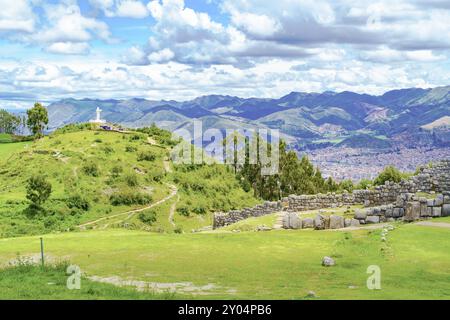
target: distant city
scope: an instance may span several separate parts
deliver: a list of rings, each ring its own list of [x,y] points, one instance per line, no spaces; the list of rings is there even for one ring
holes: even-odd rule
[[[331,147],[307,152],[310,159],[314,165],[320,168],[324,176],[328,177],[330,176],[339,181],[346,179],[350,179],[356,182],[357,181],[364,178],[369,179],[374,179],[387,165],[392,165],[404,172],[414,172],[418,166],[424,165],[444,159],[450,159],[450,148],[435,148],[429,147],[407,148],[403,148],[397,151],[387,152],[381,152],[377,150],[369,149],[343,148]]]

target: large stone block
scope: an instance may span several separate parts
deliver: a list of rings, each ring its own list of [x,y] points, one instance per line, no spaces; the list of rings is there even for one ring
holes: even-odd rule
[[[429,213],[427,205],[427,201],[423,202],[421,200],[420,205],[420,215],[421,217],[425,217],[429,216]]]
[[[345,219],[341,216],[339,216],[331,215],[330,218],[330,223],[329,221],[330,227],[328,228],[333,229],[341,229],[345,227],[344,220]]]
[[[324,230],[325,228],[325,217],[319,214],[315,217],[314,222],[314,228],[317,230]]]
[[[355,211],[355,219],[362,220],[366,218],[367,216],[367,212],[366,210],[358,209],[356,210]]]
[[[407,202],[406,204],[406,208],[405,212],[404,221],[410,222],[415,221],[420,219],[420,202],[416,201],[412,201],[414,202]]]
[[[368,224],[376,224],[380,222],[380,216],[368,216],[365,221],[367,225]]]
[[[450,204],[444,204],[442,207],[442,216],[445,217],[450,216]]]
[[[434,206],[442,206],[444,203],[444,196],[442,194],[438,194],[434,202]]]
[[[351,222],[351,227],[359,227],[360,225],[360,221],[356,219],[352,219]]]
[[[442,213],[442,208],[440,207],[433,207],[433,217],[440,217]]]

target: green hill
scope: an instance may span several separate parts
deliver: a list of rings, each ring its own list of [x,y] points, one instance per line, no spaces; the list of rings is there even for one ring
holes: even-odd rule
[[[42,139],[35,142],[0,144],[0,237],[6,237],[30,234],[83,229],[102,229],[118,227],[160,232],[187,231],[210,225],[212,212],[219,210],[227,210],[255,204],[257,200],[240,188],[234,174],[223,165],[201,166],[190,168],[173,166],[168,160],[170,148],[170,133],[157,129],[140,132],[120,132],[98,131],[87,125],[65,127]],[[26,187],[29,177],[43,175],[51,183],[53,192],[44,206],[44,212],[35,213],[27,209],[30,203],[26,198]]]

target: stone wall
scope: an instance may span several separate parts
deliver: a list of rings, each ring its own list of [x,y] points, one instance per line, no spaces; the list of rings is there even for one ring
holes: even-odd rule
[[[282,209],[280,200],[276,202],[265,202],[252,208],[245,208],[241,210],[236,210],[230,211],[226,213],[216,213],[214,216],[213,227],[214,229],[226,226],[245,219],[252,217],[257,217],[273,213]]]
[[[427,166],[422,167],[420,173],[417,175],[412,177],[411,179],[417,187],[417,191],[426,192],[441,192],[450,190],[450,158],[437,163],[433,164],[431,168]]]
[[[418,197],[414,194],[408,193],[400,194],[397,198],[396,202],[392,204],[377,207],[373,207],[360,210],[356,210],[354,218],[358,220],[360,224],[379,223],[397,220],[402,220],[407,222],[411,222],[423,219],[450,216],[450,191],[445,191],[441,194],[437,194],[434,199],[428,199],[424,197]]]
[[[342,216],[334,215],[325,215],[320,213],[314,218],[303,218],[294,212],[286,212],[283,218],[283,229],[307,229],[309,228],[318,230],[333,229],[340,229],[350,227],[356,227],[362,225],[389,222],[400,220],[408,222],[412,222],[422,219],[450,216],[450,192],[446,191],[441,194],[437,194],[434,199],[430,199],[419,197],[411,193],[406,193],[399,195],[397,201],[393,204],[379,206],[356,210],[353,218],[346,218]]]
[[[404,180],[399,183],[387,183],[382,186],[378,186],[371,190],[356,190],[351,193],[334,193],[311,195],[292,195],[276,202],[266,202],[253,208],[247,208],[240,210],[236,210],[225,213],[216,213],[214,216],[213,227],[218,228],[226,226],[250,217],[257,217],[279,211],[295,212],[309,210],[347,206],[352,205],[363,204],[367,207],[374,206],[390,205],[397,202],[399,195],[412,194],[418,192],[441,192],[450,190],[450,160],[445,160],[435,164],[432,167],[426,166],[421,169],[418,175],[414,176],[410,179]]]

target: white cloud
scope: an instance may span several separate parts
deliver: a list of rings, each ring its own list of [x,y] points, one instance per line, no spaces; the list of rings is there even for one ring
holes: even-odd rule
[[[251,35],[262,37],[268,36],[272,35],[281,29],[281,26],[278,22],[266,15],[261,15],[250,13],[245,13],[235,12],[232,16],[232,23],[238,27],[244,30]]]
[[[35,27],[35,17],[32,11],[29,1],[25,0],[16,0],[12,1],[8,0],[0,0],[0,32],[8,32],[12,31],[21,32],[33,32]]]
[[[174,54],[171,49],[166,48],[165,49],[155,52],[152,53],[148,55],[148,61],[158,63],[167,62],[173,59],[174,58]]]
[[[55,42],[57,43],[53,43],[46,48],[46,51],[51,53],[62,54],[87,54],[89,51],[90,47],[87,43],[81,42],[82,43],[62,42]]]
[[[121,17],[126,17],[130,18],[141,19],[146,17],[150,14],[149,13],[146,6],[141,2],[139,1],[130,0],[127,0],[123,1],[119,1],[117,5],[117,10],[115,14],[116,16]]]

